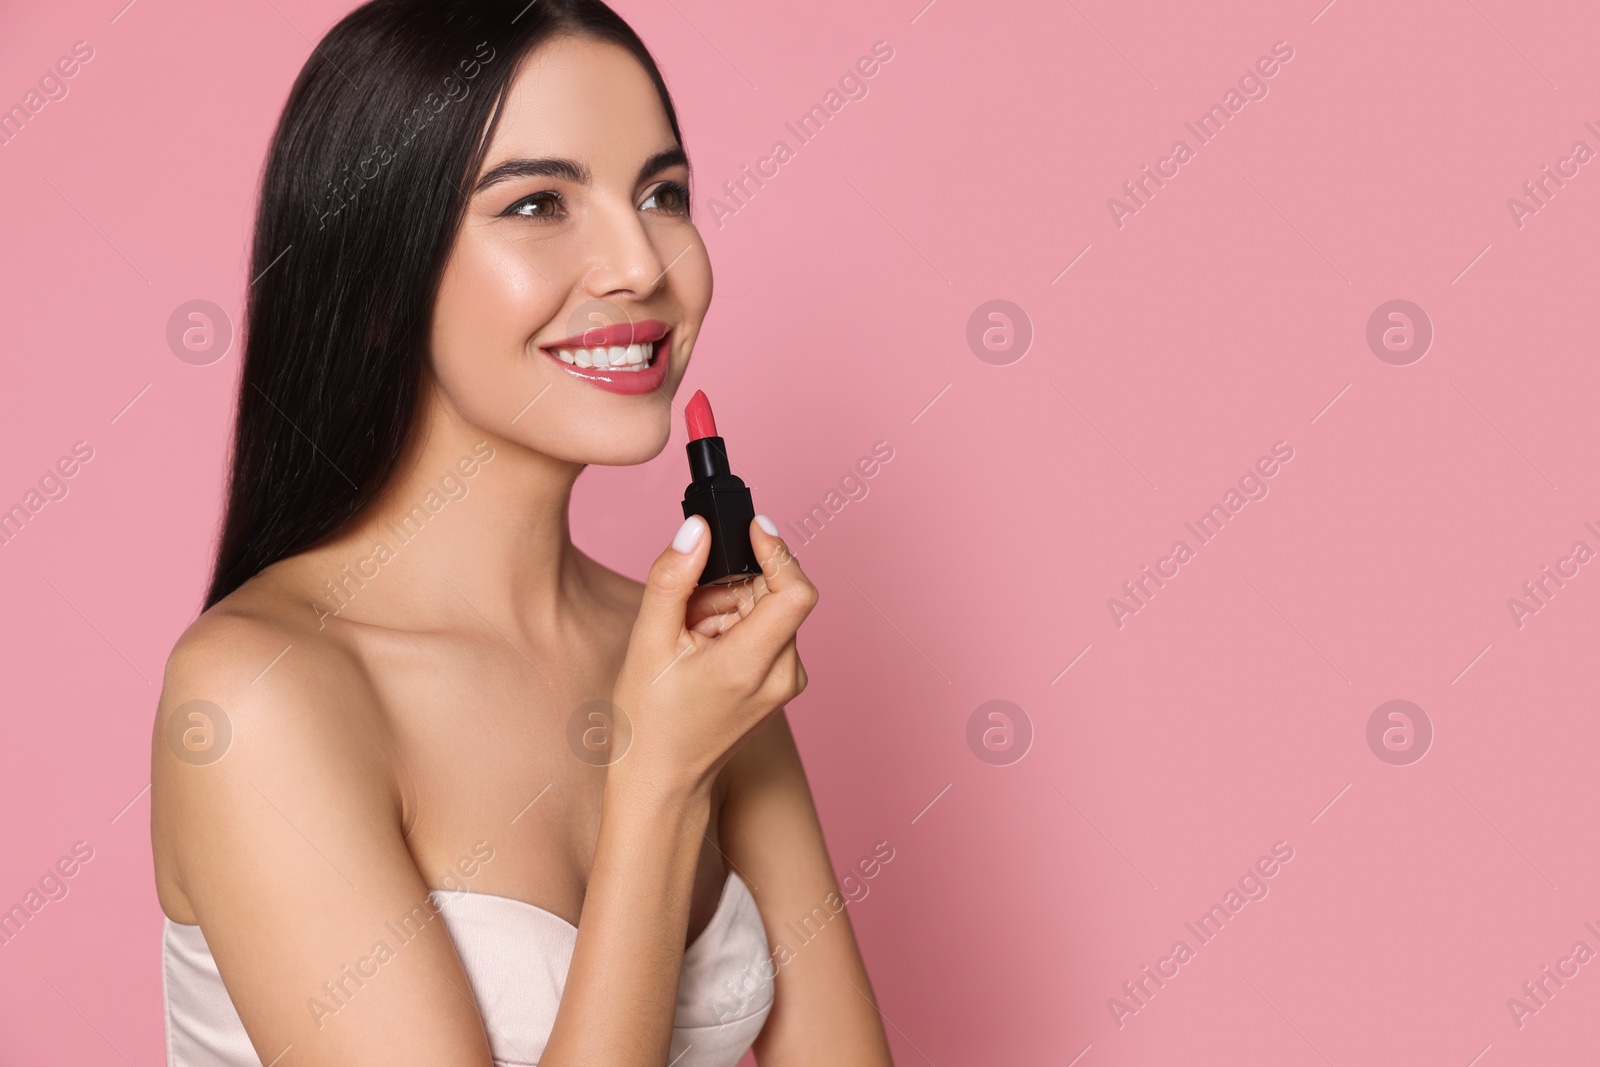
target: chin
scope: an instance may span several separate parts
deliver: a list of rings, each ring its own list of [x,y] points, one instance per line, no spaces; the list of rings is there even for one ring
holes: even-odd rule
[[[564,420],[559,424],[513,435],[511,439],[531,450],[565,462],[583,465],[624,466],[643,464],[659,456],[670,439],[672,407],[664,396],[642,410],[629,411],[625,416],[584,418],[577,424]]]
[[[626,439],[596,442],[593,450],[578,461],[585,463],[604,466],[628,466],[646,463],[662,453],[670,437],[670,424],[668,420],[663,420],[658,432],[630,434]]]

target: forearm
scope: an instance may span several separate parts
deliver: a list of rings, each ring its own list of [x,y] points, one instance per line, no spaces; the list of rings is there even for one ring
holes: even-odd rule
[[[558,1013],[541,1063],[549,1067],[579,1063],[621,1067],[667,1063],[695,873],[711,806],[709,789],[667,790],[616,765],[608,769],[599,835],[572,960]]]

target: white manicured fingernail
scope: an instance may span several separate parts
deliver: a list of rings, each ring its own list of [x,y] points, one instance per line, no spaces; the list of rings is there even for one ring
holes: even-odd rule
[[[703,521],[697,516],[692,516],[685,520],[673,539],[671,546],[677,552],[686,554],[694,550],[701,538],[704,527]]]
[[[754,519],[760,527],[768,534],[775,537],[779,535],[779,530],[773,521],[768,517],[761,514],[757,514]]]

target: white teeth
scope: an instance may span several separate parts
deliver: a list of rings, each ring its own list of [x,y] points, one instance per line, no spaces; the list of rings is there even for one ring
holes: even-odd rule
[[[638,343],[625,346],[618,346],[570,349],[564,348],[552,350],[563,362],[585,368],[600,368],[616,371],[636,372],[644,370],[650,361],[654,350],[654,343]]]

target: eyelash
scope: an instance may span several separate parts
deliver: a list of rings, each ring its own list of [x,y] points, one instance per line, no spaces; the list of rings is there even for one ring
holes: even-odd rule
[[[558,210],[562,209],[565,200],[558,191],[547,190],[524,197],[510,206],[502,214],[506,216],[520,217],[539,222],[550,222],[559,220],[564,215],[537,216],[523,213],[522,208],[545,202],[553,202]],[[659,183],[653,187],[647,201],[654,199],[664,192],[670,192],[679,197],[681,204],[679,208],[666,210],[667,215],[687,215],[689,200],[688,188],[682,183],[671,179]]]

